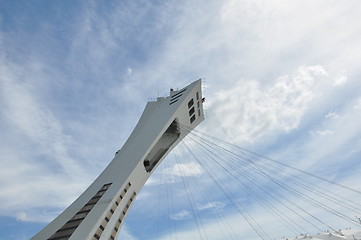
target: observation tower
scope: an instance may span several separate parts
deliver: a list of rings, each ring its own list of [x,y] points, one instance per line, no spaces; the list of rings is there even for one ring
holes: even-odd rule
[[[193,129],[204,120],[201,78],[182,89],[175,91],[171,88],[169,97],[160,97],[155,101],[148,102],[141,117],[133,131],[121,149],[117,151],[112,161],[98,177],[76,200],[57,217],[30,240],[111,240],[116,239],[129,209],[146,181],[169,152]]]

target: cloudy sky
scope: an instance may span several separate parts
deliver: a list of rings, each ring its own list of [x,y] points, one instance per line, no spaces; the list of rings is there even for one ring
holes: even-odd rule
[[[361,28],[360,1],[320,0],[285,0],[161,1],[12,1],[0,0],[0,240],[29,239],[66,207],[91,183],[110,161],[132,131],[148,100],[158,96],[165,96],[170,88],[180,88],[197,79],[203,78],[207,118],[198,129],[238,145],[361,191],[361,80]],[[191,209],[183,205],[187,188],[181,188],[195,175],[202,175],[206,171],[194,162],[179,163],[173,155],[167,158],[148,182],[129,212],[128,218],[119,239],[200,239]],[[232,211],[225,197],[202,203],[195,198],[199,218],[203,218],[203,210],[210,209],[224,215],[223,219],[233,224],[240,239],[247,239],[249,229],[241,223],[242,217]],[[208,239],[224,239],[214,231],[216,222],[203,220],[203,230],[209,233]],[[174,201],[168,210],[157,207],[168,193],[184,200]],[[270,226],[269,219],[254,209],[253,215],[260,225]],[[143,208],[150,202],[153,210]],[[272,238],[285,236],[278,232]]]

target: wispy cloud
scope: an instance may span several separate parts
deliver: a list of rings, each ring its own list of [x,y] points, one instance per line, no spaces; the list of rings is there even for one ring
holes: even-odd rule
[[[177,163],[170,168],[165,170],[169,175],[184,176],[198,176],[204,173],[204,171],[202,167],[199,164],[195,163]]]
[[[68,153],[74,143],[71,136],[64,133],[62,125],[46,104],[42,103],[42,89],[37,87],[36,83],[44,82],[45,72],[43,64],[35,60],[29,65],[20,66],[2,58],[0,75],[1,81],[1,109],[3,132],[1,154],[2,152],[1,185],[3,190],[0,196],[2,202],[1,213],[8,215],[12,215],[17,212],[17,218],[23,221],[40,219],[25,213],[32,208],[43,206],[49,206],[64,207],[73,197],[69,197],[69,193],[77,193],[84,187],[84,183],[70,183],[63,178],[65,175],[69,179],[78,175],[87,178],[87,174]],[[61,178],[51,178],[54,174]],[[58,196],[47,199],[49,195]],[[53,189],[56,184],[59,189]]]
[[[200,77],[205,77],[207,86],[205,92],[208,118],[199,128],[213,135],[266,152],[295,166],[320,173],[329,172],[331,177],[358,188],[359,149],[361,145],[359,124],[361,103],[359,92],[360,34],[361,24],[358,13],[353,10],[360,4],[355,2],[344,3],[334,0],[301,1],[297,2],[259,0],[191,1],[180,2],[173,1],[162,3],[149,2],[140,4],[133,1],[98,3],[94,1],[82,3],[78,5],[60,9],[51,16],[43,15],[37,10],[37,18],[32,20],[35,7],[20,13],[15,12],[12,19],[3,14],[0,38],[0,65],[0,129],[2,133],[0,152],[1,156],[0,183],[1,216],[10,216],[19,221],[48,221],[74,200],[106,165],[134,127],[147,98],[166,93],[170,87],[176,88]],[[181,171],[188,180],[198,175],[205,176],[201,166],[175,163],[160,171],[168,178],[167,183],[172,185],[178,206],[173,216],[186,216],[183,205],[185,190],[179,188]],[[153,205],[155,188],[162,186],[157,178],[151,178],[138,201]],[[251,239],[243,233],[251,231],[246,225],[240,225],[240,217],[228,213],[228,218],[239,235]],[[198,239],[197,230],[190,225],[187,229],[180,228],[179,239]],[[214,223],[206,223],[205,228],[214,239],[225,239]],[[197,207],[205,210],[220,207],[215,201]],[[258,212],[255,216],[267,225],[267,217]],[[143,204],[135,212],[140,216],[146,215]],[[124,239],[137,239],[137,231]],[[21,17],[19,25],[15,25],[13,19]],[[202,196],[199,192],[194,192],[194,198]]]
[[[315,132],[311,131],[311,134],[317,134],[323,136],[328,136],[334,134],[332,133],[335,133],[330,130],[325,130],[321,131],[317,131]]]
[[[203,204],[198,206],[198,209],[201,210],[212,209],[217,211],[225,207],[225,203],[221,202],[209,202],[205,204]]]
[[[335,119],[339,117],[337,113],[333,111],[330,111],[330,112],[326,114],[325,118],[328,119]]]
[[[170,216],[172,218],[170,219],[179,220],[184,220],[192,218],[192,217],[189,211],[185,210],[183,210]]]

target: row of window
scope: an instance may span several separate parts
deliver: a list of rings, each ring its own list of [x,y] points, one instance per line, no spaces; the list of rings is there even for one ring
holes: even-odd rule
[[[49,238],[46,240],[68,240],[73,233],[80,224],[85,218],[99,200],[104,194],[110,186],[113,183],[107,183],[109,184],[104,184],[98,192],[89,200],[85,206],[81,209],[66,223],[55,233]]]
[[[188,103],[189,114],[190,118],[190,122],[191,124],[196,120],[195,109],[194,103],[194,99],[192,98]],[[199,92],[196,92],[197,109],[198,116],[202,115],[201,114],[200,105],[200,101]]]
[[[127,212],[131,204],[135,198],[136,194],[136,192],[133,192],[132,196],[131,196],[126,205],[123,209],[123,210],[112,232],[112,234],[110,238],[112,240],[114,240],[117,233],[120,227],[120,225],[124,219]]]
[[[171,97],[169,105],[171,105],[176,102],[177,102],[180,97],[181,97],[183,92],[187,90],[187,88],[185,88],[181,90],[177,93],[172,96]]]
[[[93,239],[97,239],[96,240],[100,239],[101,235],[105,229],[112,216],[122,200],[129,189],[131,185],[130,181],[125,188],[123,190],[119,196],[115,201],[113,205],[104,219],[98,229],[94,235]],[[120,225],[124,217],[126,212],[134,198],[135,198],[136,192],[133,192],[133,194],[128,201],[122,212],[122,213],[115,226],[112,232],[110,239],[114,240],[117,232],[118,232],[119,228]]]

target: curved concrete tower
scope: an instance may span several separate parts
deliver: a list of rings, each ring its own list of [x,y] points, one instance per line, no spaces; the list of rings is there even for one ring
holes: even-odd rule
[[[132,133],[122,148],[116,152],[115,157],[95,181],[74,202],[49,224],[31,239],[36,240],[109,240],[116,239],[130,206],[145,183],[155,169],[165,157],[187,133],[204,120],[202,101],[201,80],[197,80],[183,89],[176,91],[171,90],[168,97],[162,97],[152,102],[148,102],[140,119]]]

